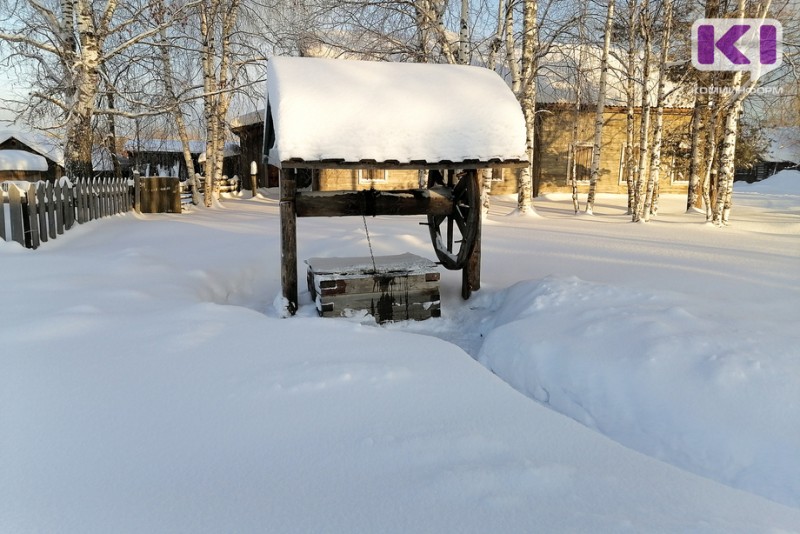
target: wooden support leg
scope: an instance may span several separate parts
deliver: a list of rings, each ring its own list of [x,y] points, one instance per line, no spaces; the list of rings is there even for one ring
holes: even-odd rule
[[[298,303],[297,258],[296,235],[296,222],[295,199],[296,185],[294,169],[282,169],[280,177],[280,210],[281,232],[281,273],[282,295],[288,302],[287,310],[292,316],[297,312]]]
[[[482,217],[481,212],[482,208],[481,204],[470,208],[477,210],[479,219],[477,229],[475,246],[468,260],[467,264],[462,271],[462,298],[466,300],[470,297],[472,291],[480,290],[481,249]],[[478,177],[478,171],[474,169],[468,171],[467,179],[473,180],[479,192],[479,198],[481,197],[480,193],[481,181]]]

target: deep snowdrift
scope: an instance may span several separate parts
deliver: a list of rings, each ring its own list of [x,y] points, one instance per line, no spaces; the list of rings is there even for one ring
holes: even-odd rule
[[[84,225],[35,252],[0,242],[0,272],[6,280],[0,330],[0,522],[7,531],[112,532],[380,532],[680,531],[707,532],[800,531],[800,511],[683,471],[633,451],[517,393],[455,346],[414,332],[431,333],[453,341],[499,366],[519,366],[523,391],[548,390],[550,405],[619,440],[685,467],[709,454],[700,467],[741,473],[727,482],[786,501],[796,482],[779,476],[766,480],[772,460],[795,474],[797,463],[784,451],[795,442],[800,403],[784,385],[798,376],[788,348],[797,343],[798,252],[795,214],[741,206],[730,229],[705,226],[697,216],[669,215],[667,198],[659,219],[648,226],[625,224],[616,198],[600,198],[595,217],[573,218],[556,199],[538,202],[541,219],[505,218],[512,205],[497,201],[484,231],[484,287],[473,301],[460,302],[458,274],[443,272],[443,320],[378,327],[315,318],[308,294],[301,295],[300,317],[280,320],[272,306],[279,280],[277,202],[269,199],[227,201],[224,208],[173,216],[120,216]],[[299,257],[362,255],[368,250],[360,219],[299,220]],[[431,256],[430,244],[414,218],[369,219],[376,254],[408,252]],[[692,340],[718,346],[718,359],[693,344]],[[509,357],[503,361],[491,347],[500,347]],[[667,341],[680,330],[687,338]],[[615,336],[631,335],[631,346]]]

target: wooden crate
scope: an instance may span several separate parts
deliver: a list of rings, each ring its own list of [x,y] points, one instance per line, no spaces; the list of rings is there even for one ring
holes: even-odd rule
[[[412,319],[421,320],[440,316],[439,274],[435,263],[422,257],[408,253],[400,255],[375,257],[375,268],[370,257],[346,258],[312,258],[305,261],[308,265],[307,277],[308,287],[320,315],[326,317],[344,316],[353,311],[368,311],[379,323]]]

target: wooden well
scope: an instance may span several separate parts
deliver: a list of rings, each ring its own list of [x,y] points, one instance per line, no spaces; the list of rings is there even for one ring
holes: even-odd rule
[[[365,311],[374,317],[378,323],[406,320],[421,320],[440,316],[439,273],[434,262],[413,254],[406,253],[399,255],[374,257],[374,265],[371,257],[339,258],[313,258],[306,260],[308,267],[307,276],[308,288],[320,316],[331,317],[347,316],[354,312]]]

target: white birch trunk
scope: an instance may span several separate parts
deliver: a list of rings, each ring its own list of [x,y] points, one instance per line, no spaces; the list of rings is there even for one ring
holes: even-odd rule
[[[502,44],[502,39],[504,28],[504,17],[503,8],[504,0],[499,0],[498,5],[495,36],[490,46],[487,67],[491,70],[495,70],[497,54]],[[487,215],[490,208],[491,200],[490,202],[492,184],[494,176],[494,169],[488,168],[482,170],[482,206],[483,216]]]
[[[162,62],[164,78],[164,83],[167,95],[169,97],[174,108],[172,114],[176,124],[179,138],[181,142],[182,149],[182,153],[187,172],[187,180],[192,180],[195,173],[184,116],[180,107],[179,99],[175,90],[174,77],[174,73],[168,47],[167,46],[168,42],[167,29],[163,27],[160,32],[160,46],[159,48]],[[193,204],[197,204],[193,192]]]
[[[649,150],[650,102],[649,80],[651,61],[651,51],[650,42],[651,34],[648,20],[649,14],[645,4],[642,11],[640,29],[644,40],[643,45],[644,49],[641,108],[641,120],[639,136],[639,157],[636,183],[634,188],[635,202],[635,207],[632,221],[637,222],[641,220],[644,206],[643,189],[644,184],[643,180],[647,173]]]
[[[462,0],[461,5],[459,31],[459,36],[458,61],[460,64],[467,65],[469,64],[469,29],[468,25],[469,19],[469,0]]]
[[[656,117],[653,135],[653,149],[644,207],[642,217],[645,222],[649,221],[652,211],[654,191],[658,186],[660,178],[661,162],[661,153],[663,133],[663,123],[664,103],[666,95],[666,72],[672,20],[672,5],[671,0],[664,0],[665,18],[660,50]]]
[[[718,225],[728,225],[732,200],[734,176],[734,163],[739,121],[742,111],[744,98],[755,86],[757,80],[751,80],[747,90],[742,91],[743,71],[735,71],[731,87],[734,97],[728,108],[725,118],[725,122],[722,146],[720,150],[720,161],[716,199],[713,221]],[[763,18],[766,14],[772,1],[767,0],[758,4],[758,16]],[[745,0],[738,0],[737,9],[737,17],[742,18],[745,14]]]
[[[707,96],[701,100],[701,95],[696,94],[693,109],[691,128],[691,152],[689,174],[689,180],[686,209],[687,213],[691,211],[696,207],[698,199],[698,190],[700,183],[701,151],[700,145],[705,125],[703,118],[703,110],[705,102],[707,102]],[[695,86],[696,93],[700,83],[696,83]]]
[[[586,214],[592,214],[595,200],[597,184],[599,177],[602,140],[602,132],[603,128],[609,56],[615,4],[615,0],[609,0],[607,10],[607,16],[604,31],[604,42],[601,63],[601,70],[598,91],[594,129],[594,136],[591,162],[589,192],[587,197]]]
[[[638,9],[637,1],[633,0],[629,5],[630,11],[628,21],[628,43],[626,71],[626,138],[625,161],[625,177],[628,193],[628,215],[633,215],[635,207],[635,186],[636,178],[635,173],[634,142],[635,120],[635,83],[636,61],[636,48],[637,18],[636,14]]]
[[[80,46],[73,68],[74,93],[70,107],[71,111],[67,124],[67,137],[65,147],[65,159],[66,171],[69,176],[84,177],[92,177],[92,149],[93,145],[92,122],[99,89],[99,72],[102,44],[96,27],[92,5],[85,0],[77,0],[74,7],[78,10],[75,14]],[[114,10],[117,2],[109,2],[106,9]]]
[[[450,41],[448,32],[444,24],[444,15],[447,5],[446,0],[427,0],[430,7],[429,18],[431,19],[433,29],[436,33],[440,46],[442,54],[447,62],[451,64],[457,63],[457,57],[458,52]]]
[[[428,18],[429,8],[427,5],[427,0],[418,0],[414,2],[417,30],[417,62],[425,63],[430,60],[429,39],[429,22]]]
[[[213,205],[213,156],[215,150],[214,146],[217,140],[216,131],[217,124],[215,111],[216,103],[215,93],[216,87],[214,72],[215,39],[214,24],[217,8],[214,1],[205,1],[200,10],[200,25],[203,38],[201,57],[203,72],[204,104],[204,116],[206,124],[206,158],[204,171],[205,175],[204,196],[204,204],[207,208]]]
[[[511,80],[511,88],[515,95],[519,95],[521,90],[521,76],[516,54],[516,46],[514,40],[514,27],[513,0],[506,0],[505,7],[505,24],[506,32],[505,37],[506,57],[506,61]]]
[[[718,111],[714,107],[713,101],[709,101],[708,105],[709,120],[706,132],[705,158],[706,164],[703,179],[702,192],[706,215],[706,220],[711,222],[713,207],[711,196],[711,189],[714,178],[716,166],[715,161],[717,157],[716,150],[716,134]]]
[[[739,118],[741,111],[741,100],[736,99],[726,112],[722,144],[720,151],[719,164],[719,171],[717,179],[716,203],[713,215],[713,222],[718,225],[727,225],[728,223],[731,206],[730,202],[733,185],[734,165],[734,159],[738,129]],[[741,71],[737,71],[734,75],[732,87],[735,91],[741,88]]]
[[[518,196],[517,209],[520,214],[528,214],[533,213],[532,196],[533,191],[532,176],[534,156],[535,135],[536,87],[536,60],[534,54],[538,40],[537,23],[538,0],[525,0],[523,12],[522,80],[520,99],[526,125],[527,148],[529,163],[519,174],[518,183]]]

